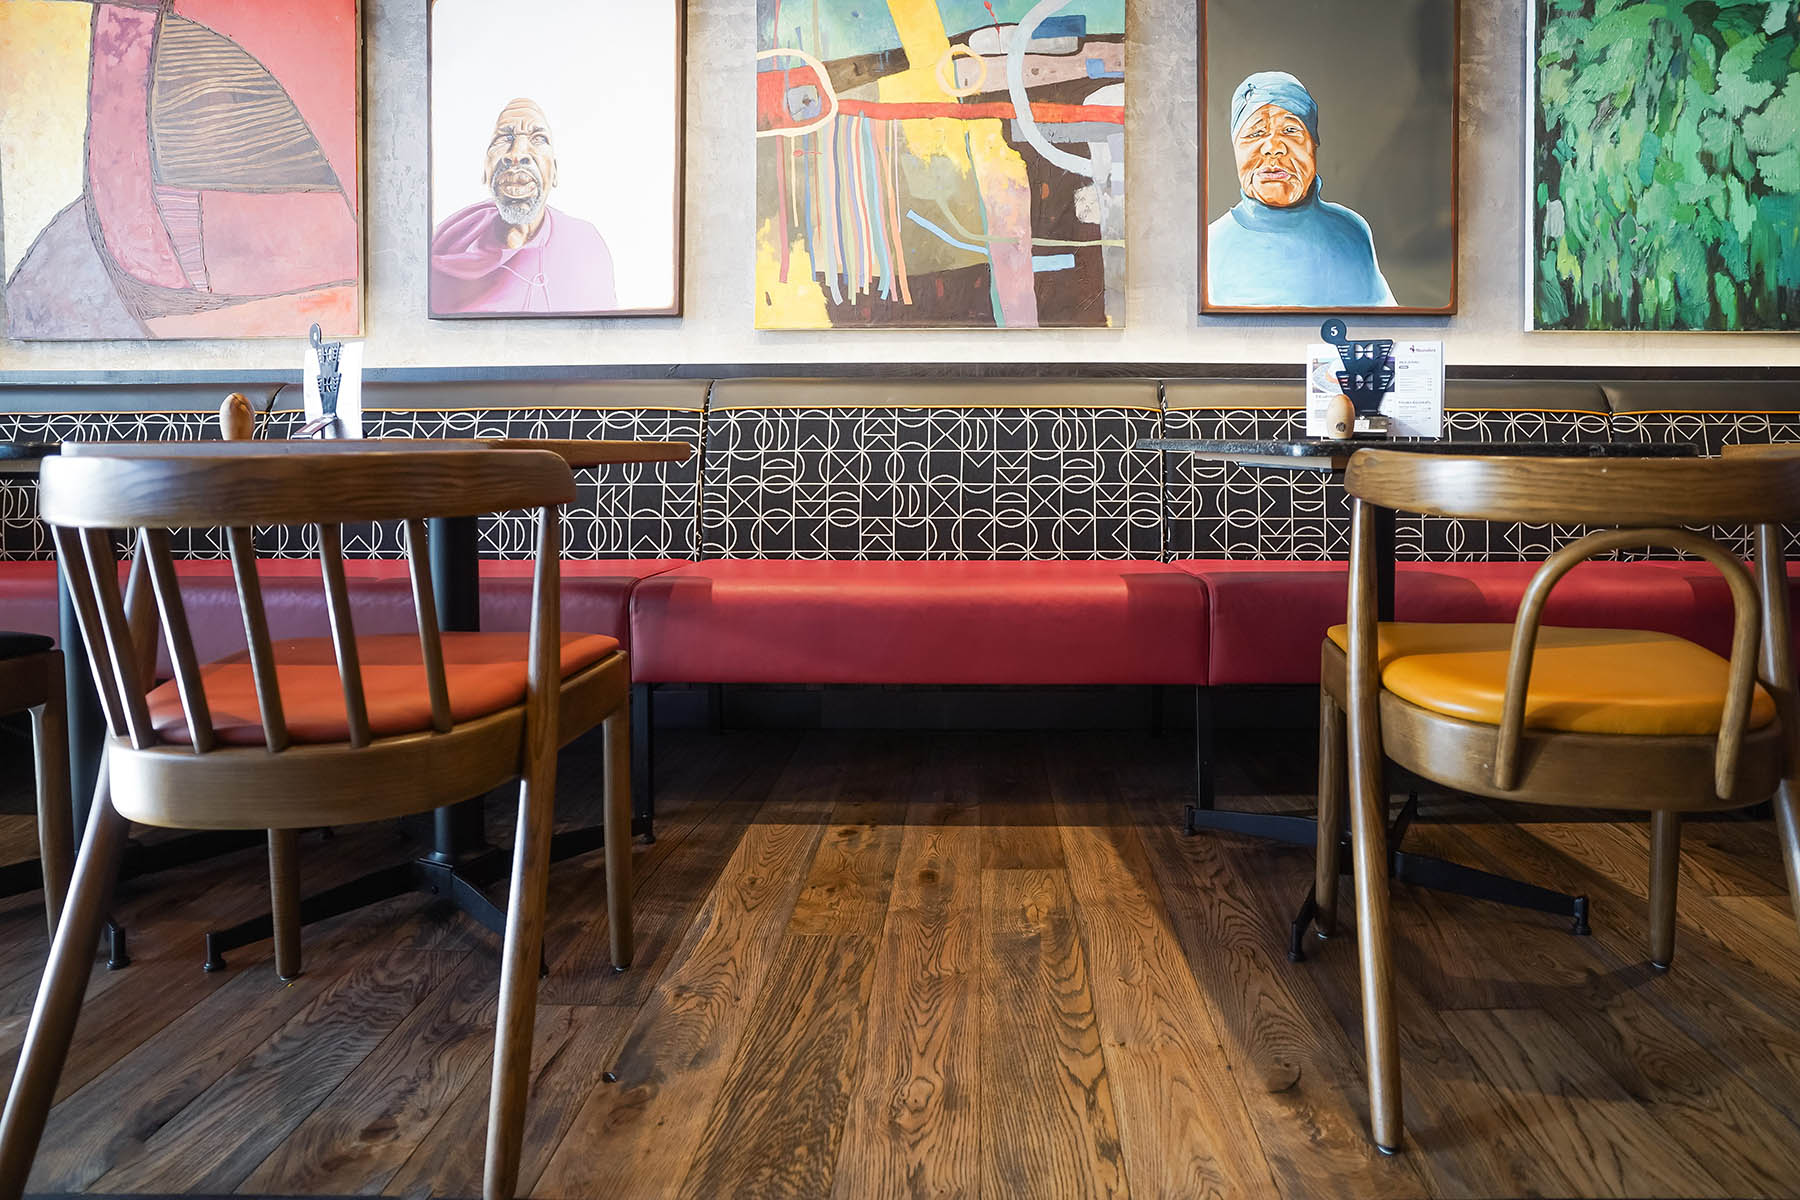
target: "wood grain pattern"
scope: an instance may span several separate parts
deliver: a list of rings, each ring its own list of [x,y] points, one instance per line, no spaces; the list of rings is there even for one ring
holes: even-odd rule
[[[1111,1082],[1129,1181],[1139,1195],[1236,1196],[1266,1191],[1274,1184],[1260,1139],[1233,1075],[1243,1073],[1250,1060],[1225,1038],[1219,1013],[1200,988],[1169,927],[1163,898],[1130,821],[1117,801],[1111,773],[1067,762],[1068,756],[1051,750],[1055,809],[1068,863],[1068,880],[1088,961],[1104,1059]]]
[[[874,970],[862,1073],[847,1115],[832,1194],[841,1200],[872,1196],[971,1197],[980,1195],[980,970],[980,831],[969,824],[939,828],[928,818],[940,805],[936,795],[919,798],[904,830],[894,874],[894,886]]]
[[[119,1164],[100,1178],[91,1190],[110,1192],[234,1191],[344,1080],[467,957],[415,952],[397,952],[364,961],[334,981],[298,1014],[144,1143],[144,1157]]]
[[[598,853],[552,871],[549,976],[535,1034],[519,1193],[545,1197],[750,1196],[1188,1195],[1202,1129],[1248,1122],[1234,1149],[1263,1175],[1234,1193],[1277,1197],[1572,1195],[1790,1196],[1800,1171],[1800,963],[1771,821],[1691,816],[1685,820],[1678,963],[1658,976],[1646,964],[1648,827],[1575,811],[1516,823],[1519,807],[1429,797],[1409,845],[1594,897],[1593,937],[1572,938],[1559,918],[1394,887],[1394,991],[1406,1077],[1407,1152],[1386,1160],[1368,1142],[1354,920],[1297,966],[1285,961],[1286,921],[1314,875],[1311,850],[1179,830],[1192,745],[1133,734],[670,733],[659,793],[659,841],[633,848],[640,949],[632,971],[612,976]],[[132,969],[95,975],[71,1055],[87,1078],[55,1110],[32,1190],[381,1191],[393,1196],[474,1195],[482,1184],[494,940],[428,899],[407,896],[319,926],[308,942],[316,971],[284,989],[248,948],[223,977],[196,970],[198,930],[260,909],[267,892],[260,849],[125,884],[114,907],[134,933]],[[1289,811],[1308,804],[1315,782],[1307,734],[1242,731],[1220,745],[1232,805]],[[26,899],[0,909],[1,1052],[23,1033],[17,1002],[44,962],[41,912]],[[303,835],[321,887],[407,855],[411,846],[386,827]],[[593,737],[566,749],[558,806],[571,825],[600,816],[603,743]],[[984,842],[1040,826],[1058,841],[1054,866],[983,869]],[[512,820],[495,806],[489,837],[504,843]],[[872,850],[897,836],[892,864]]]
[[[1513,1123],[1529,1130],[1582,1194],[1649,1196],[1685,1196],[1720,1193],[1723,1186],[1680,1148],[1660,1122],[1638,1109],[1630,1098],[1556,1022],[1535,1009],[1447,1012],[1444,1019],[1485,1075],[1499,1084]],[[1576,1105],[1570,1095],[1579,1095],[1589,1102]]]
[[[608,1064],[635,1015],[636,1008],[609,1005],[539,1006],[532,1057],[534,1066],[518,1187],[519,1195],[529,1195],[555,1147],[562,1141],[582,1102],[601,1083]],[[430,1131],[383,1190],[389,1196],[474,1196],[481,1190],[484,1173],[484,1137],[489,1099],[485,1073],[476,1073],[452,1103],[442,1109]]]
[[[321,971],[290,983],[275,979],[263,970],[240,973],[141,1043],[125,1057],[68,1097],[52,1114],[30,1179],[33,1190],[60,1192],[83,1190],[112,1165],[140,1157],[148,1140],[315,998],[333,976]],[[122,1096],[132,1097],[129,1106],[119,1103]]]
[[[1124,1197],[1130,1194],[1113,1093],[1067,879],[1062,871],[993,869],[983,871],[982,918],[988,968],[981,977],[983,1194],[1021,1197],[1069,1194]]]
[[[591,1095],[536,1185],[537,1195],[556,1197],[607,1196],[636,1179],[684,1179],[712,1099],[727,1076],[759,990],[777,956],[803,875],[821,834],[819,824],[778,823],[752,826],[743,836],[658,987],[639,1014],[613,1068],[616,1078]],[[604,1142],[607,1153],[595,1154],[587,1148]]]
[[[685,1200],[704,1200],[727,1195],[829,1196],[851,1087],[860,1070],[863,1030],[873,972],[876,938],[860,934],[821,936],[795,933],[785,938],[766,985],[760,992],[732,1068],[717,1095],[679,1195]]]

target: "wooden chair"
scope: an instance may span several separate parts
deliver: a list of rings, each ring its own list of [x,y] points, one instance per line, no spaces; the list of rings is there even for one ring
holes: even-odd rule
[[[627,660],[614,638],[562,635],[559,626],[560,507],[575,496],[571,472],[556,454],[521,451],[308,451],[306,443],[153,456],[74,456],[45,464],[40,483],[40,507],[67,562],[86,565],[73,582],[75,603],[111,731],[94,809],[0,1125],[0,1199],[21,1195],[72,1036],[128,821],[188,828],[277,829],[383,820],[432,809],[520,777],[520,809],[502,964],[484,1195],[512,1196],[519,1164],[545,906],[557,749],[596,724],[606,725],[606,875],[613,960],[620,969],[631,961],[628,684]],[[538,510],[533,614],[530,634],[439,634],[423,521],[518,508]],[[172,563],[168,529],[225,525],[249,649],[217,663],[197,663]],[[403,519],[420,635],[356,637],[340,546],[342,523]],[[316,526],[332,637],[272,643],[262,605],[250,526],[305,523]],[[150,687],[151,626],[158,617],[176,670],[172,683]],[[139,549],[122,596],[111,538],[112,529],[136,530]]]
[[[1777,523],[1800,517],[1800,458],[1627,460],[1486,458],[1369,450],[1352,457],[1345,482],[1353,500],[1348,624],[1333,628],[1323,646],[1320,793],[1316,893],[1323,932],[1332,928],[1339,870],[1339,828],[1348,791],[1372,1133],[1378,1148],[1392,1154],[1402,1139],[1397,1023],[1390,952],[1384,757],[1428,780],[1480,796],[1553,805],[1647,810],[1651,813],[1650,958],[1660,968],[1672,962],[1681,812],[1741,808],[1775,799],[1800,922],[1800,841],[1796,841],[1796,707],[1789,637],[1788,588]],[[1513,624],[1410,624],[1377,622],[1373,513],[1375,506],[1457,518],[1605,526],[1551,555],[1533,576]],[[1731,589],[1735,621],[1730,661],[1676,636],[1639,631],[1544,628],[1543,605],[1558,581],[1579,562],[1617,549],[1650,545],[1672,548],[1712,563]],[[1745,522],[1757,526],[1755,575],[1710,537],[1677,527]]]
[[[29,711],[33,725],[36,819],[46,915],[50,933],[55,934],[73,868],[74,855],[65,698],[63,654],[47,636],[0,631],[0,716]]]

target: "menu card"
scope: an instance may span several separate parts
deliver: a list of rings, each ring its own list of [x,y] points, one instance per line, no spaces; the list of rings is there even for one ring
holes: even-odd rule
[[[1406,342],[1395,340],[1393,354],[1395,373],[1393,390],[1383,398],[1378,412],[1389,419],[1389,437],[1438,439],[1443,436],[1444,367],[1443,342]],[[1306,437],[1330,437],[1329,405],[1342,391],[1335,376],[1344,368],[1336,347],[1326,343],[1316,343],[1308,346]]]

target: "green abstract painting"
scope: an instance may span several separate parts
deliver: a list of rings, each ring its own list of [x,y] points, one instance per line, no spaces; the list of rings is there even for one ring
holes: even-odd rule
[[[1529,133],[1529,318],[1537,330],[1800,330],[1800,0],[1747,3],[1670,0],[1530,0],[1533,110]]]

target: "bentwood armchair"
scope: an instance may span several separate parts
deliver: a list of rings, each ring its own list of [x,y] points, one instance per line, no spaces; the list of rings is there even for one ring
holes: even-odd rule
[[[521,778],[519,818],[502,962],[484,1193],[490,1200],[513,1195],[520,1155],[545,907],[557,749],[594,725],[606,725],[605,854],[614,966],[630,962],[628,667],[614,638],[561,633],[559,626],[559,511],[575,494],[570,468],[555,454],[524,451],[308,451],[291,445],[155,457],[76,456],[46,463],[40,482],[40,508],[71,571],[73,596],[111,734],[88,828],[0,1126],[0,1200],[21,1195],[68,1049],[129,822],[197,829],[285,829],[383,820],[428,810]],[[533,609],[530,634],[439,633],[435,615],[424,519],[525,508],[538,511]],[[169,529],[224,525],[249,649],[218,662],[198,663],[170,553]],[[358,636],[352,626],[341,544],[342,523],[404,520],[419,635]],[[250,527],[289,524],[316,526],[332,637],[274,642],[268,633]],[[113,530],[135,531],[138,548],[123,596],[111,543]],[[152,686],[157,619],[175,670],[172,682]]]
[[[1398,1036],[1390,943],[1383,759],[1461,792],[1521,802],[1648,811],[1651,815],[1650,959],[1660,969],[1672,964],[1681,812],[1741,808],[1774,799],[1797,919],[1800,915],[1800,839],[1796,839],[1796,702],[1790,651],[1788,589],[1777,523],[1800,518],[1800,458],[1628,460],[1482,458],[1371,450],[1353,456],[1345,479],[1353,501],[1348,623],[1332,629],[1322,648],[1320,829],[1338,829],[1348,791],[1372,1132],[1378,1147],[1391,1154],[1402,1142]],[[1378,622],[1372,512],[1375,506],[1459,518],[1604,526],[1550,556],[1530,581],[1513,624],[1429,624]],[[1722,574],[1733,599],[1734,629],[1729,661],[1679,636],[1633,630],[1542,627],[1545,601],[1560,579],[1583,559],[1648,544],[1703,558]],[[1715,540],[1679,526],[1748,523],[1757,527],[1755,575]],[[1337,837],[1319,837],[1315,887],[1324,930],[1331,927],[1339,870]]]

